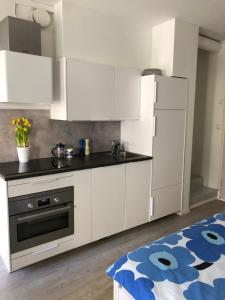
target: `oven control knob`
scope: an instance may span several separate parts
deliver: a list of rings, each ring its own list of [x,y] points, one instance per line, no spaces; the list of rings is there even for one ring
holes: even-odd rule
[[[34,207],[33,203],[28,203],[28,206],[27,204],[28,208],[33,209]]]
[[[60,204],[60,198],[56,197],[53,199],[54,203],[58,204],[59,202]]]

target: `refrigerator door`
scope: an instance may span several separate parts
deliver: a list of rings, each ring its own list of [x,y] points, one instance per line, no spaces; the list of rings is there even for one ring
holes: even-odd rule
[[[150,221],[161,218],[165,216],[170,214],[175,213],[181,210],[182,202],[182,184],[177,184],[179,185],[175,185],[169,186],[161,189],[153,190],[152,195],[150,207]]]
[[[188,79],[169,77],[159,76],[155,76],[155,99],[154,108],[157,109],[186,109],[187,105],[188,87]]]
[[[185,136],[185,126],[186,114],[184,110],[154,110],[155,120],[155,135],[153,138],[153,151],[152,172],[152,190],[160,189],[165,187],[182,183],[183,176],[184,160]]]

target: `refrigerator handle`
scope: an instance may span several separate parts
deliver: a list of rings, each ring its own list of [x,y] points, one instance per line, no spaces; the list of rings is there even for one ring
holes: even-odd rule
[[[153,217],[154,215],[154,198],[152,197],[150,197],[150,217]]]
[[[153,116],[153,137],[156,137],[157,135],[157,117],[155,116]]]
[[[155,104],[157,102],[158,92],[158,83],[159,82],[155,81],[154,92]]]

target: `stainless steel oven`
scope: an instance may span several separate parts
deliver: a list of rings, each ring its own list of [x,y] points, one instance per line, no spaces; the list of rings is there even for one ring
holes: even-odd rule
[[[9,200],[9,212],[10,234],[10,244],[11,254],[48,242],[74,234],[74,187],[67,187],[59,189],[33,194],[11,198]]]

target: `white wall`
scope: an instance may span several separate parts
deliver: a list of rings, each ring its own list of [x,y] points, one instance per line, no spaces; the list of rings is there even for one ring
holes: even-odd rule
[[[198,72],[197,81],[196,98],[195,121],[195,125],[193,147],[192,172],[196,174],[204,177],[204,185],[218,190],[219,186],[221,163],[221,151],[223,139],[223,131],[224,107],[225,85],[225,53],[223,48],[219,53],[211,52],[199,51],[198,60]]]
[[[151,61],[151,66],[154,68],[158,68],[162,70],[164,76],[172,76],[173,74],[174,62],[174,57],[175,35],[175,18],[164,23],[159,25],[152,28],[152,38]]]
[[[152,56],[151,67],[158,67],[163,69],[165,75],[172,76],[184,77],[189,79],[188,103],[187,114],[186,143],[185,157],[184,174],[183,199],[183,212],[189,211],[190,185],[192,150],[193,125],[194,115],[195,93],[196,78],[197,60],[198,42],[199,30],[198,26],[178,19],[174,19],[153,28],[154,36],[156,36],[155,41],[158,45],[152,44]],[[163,60],[159,57],[165,53]],[[165,30],[167,26],[169,30]]]
[[[193,140],[192,163],[192,174],[203,176],[203,163],[204,141],[205,135],[207,131],[205,129],[206,105],[207,89],[208,79],[209,57],[209,52],[203,50],[199,50],[198,53],[197,76],[196,81],[196,93],[195,108],[194,123]]]
[[[194,118],[195,96],[196,81],[197,63],[198,44],[199,34],[199,26],[179,20],[176,20],[175,40],[174,63],[174,70],[173,75],[178,76],[184,77],[188,78],[189,82],[188,101],[187,112],[186,135],[186,144],[184,166],[183,196],[183,212],[189,211],[190,189],[191,168],[192,158],[192,152],[193,130]]]
[[[58,38],[57,39],[57,56],[60,57],[64,56],[68,57],[114,65],[135,67],[143,69],[150,66],[151,40],[151,28],[147,28],[131,22],[123,18],[108,15],[100,13],[75,5],[73,0],[63,0],[63,2],[58,4],[57,9],[59,10],[56,14],[57,18],[62,18],[62,30],[58,27],[60,24],[59,20],[56,20]],[[63,37],[63,46],[60,45],[60,41]],[[62,14],[59,12],[62,8]]]

